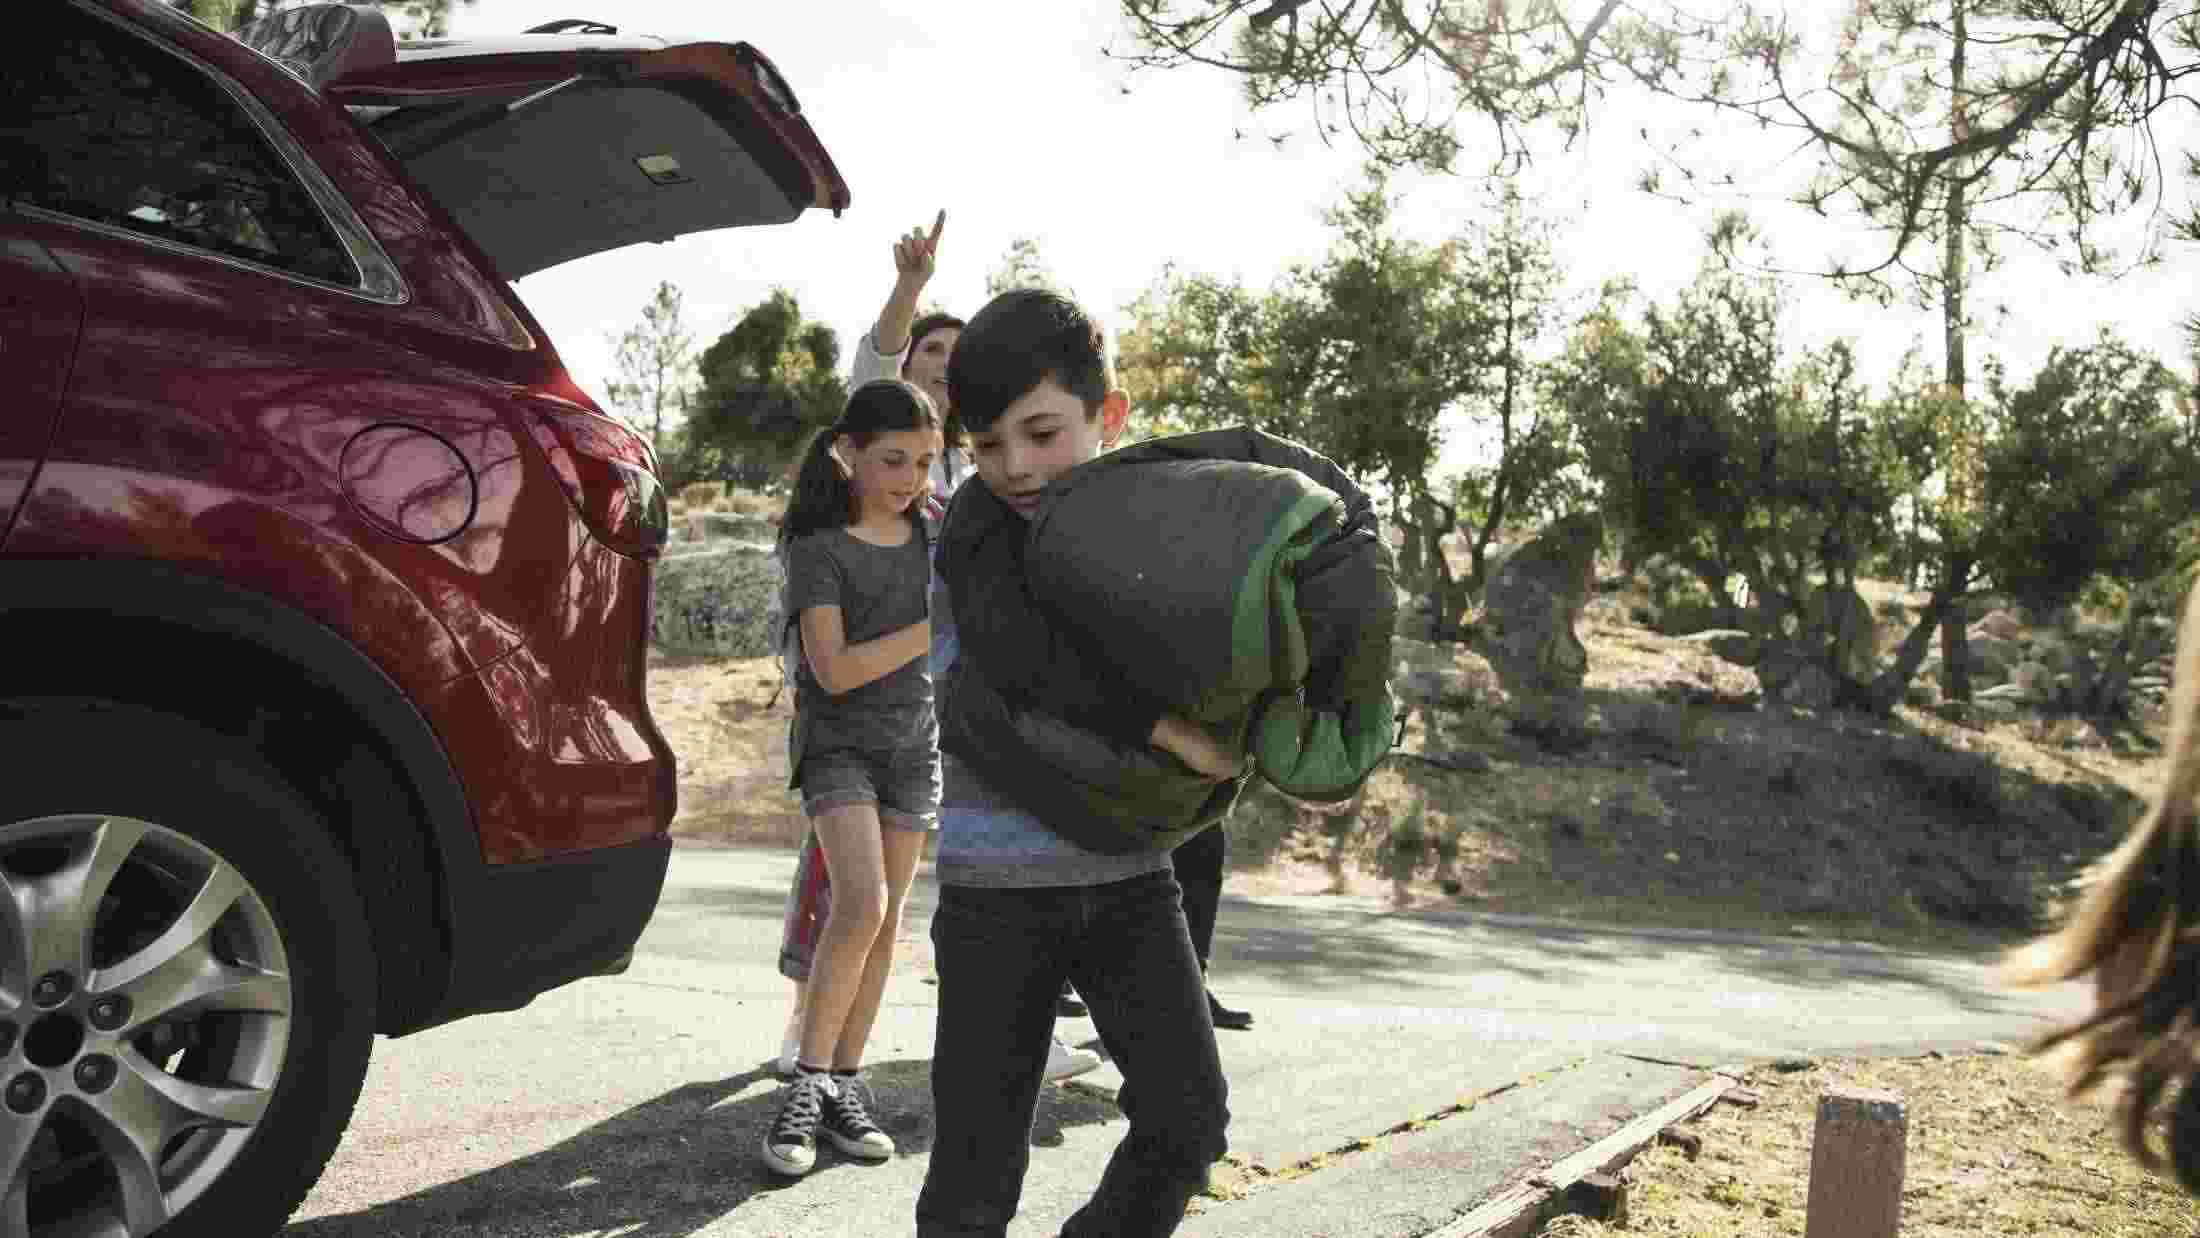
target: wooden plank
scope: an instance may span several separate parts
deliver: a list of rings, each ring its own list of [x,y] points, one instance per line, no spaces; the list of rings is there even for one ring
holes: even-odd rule
[[[1610,1172],[1626,1164],[1663,1129],[1703,1113],[1738,1083],[1732,1079],[1718,1076],[1657,1109],[1634,1120],[1611,1135],[1562,1160],[1529,1180],[1533,1183],[1562,1190],[1589,1173]]]
[[[1624,1166],[1665,1128],[1701,1114],[1738,1082],[1733,1078],[1718,1076],[1631,1122],[1619,1130],[1529,1179],[1527,1183],[1499,1195],[1424,1237],[1429,1238],[1523,1238],[1556,1209],[1565,1190],[1591,1173],[1611,1173]]]
[[[1520,1238],[1543,1220],[1545,1210],[1551,1203],[1556,1193],[1543,1188],[1525,1185],[1516,1187],[1486,1202],[1430,1234],[1425,1238]]]
[[[1900,1096],[1883,1090],[1833,1087],[1820,1095],[1813,1140],[1806,1220],[1806,1238],[1896,1238],[1900,1220],[1902,1187],[1906,1169],[1906,1108]]]

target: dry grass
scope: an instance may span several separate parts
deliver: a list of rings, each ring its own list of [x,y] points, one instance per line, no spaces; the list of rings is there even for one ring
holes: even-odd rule
[[[2004,1235],[2092,1235],[2155,1238],[2196,1233],[2200,1208],[2166,1179],[2141,1170],[2121,1151],[2106,1102],[2065,1100],[2056,1077],[2035,1061],[2008,1055],[1961,1055],[1943,1058],[1825,1062],[1795,1074],[1761,1070],[1747,1081],[1763,1100],[1755,1110],[1721,1105],[1687,1128],[1703,1136],[1701,1156],[1691,1163],[1676,1146],[1647,1148],[1629,1167],[1629,1223],[1625,1230],[1577,1217],[1559,1217],[1539,1231],[1548,1238],[1617,1238],[1621,1235],[1669,1235],[1696,1238],[1767,1238],[1805,1234],[1812,1135],[1818,1096],[1832,1085],[1892,1090],[1906,1101],[1908,1129],[1901,1226],[1903,1238],[1999,1238]]]
[[[785,497],[765,494],[720,482],[695,482],[684,487],[671,499],[670,506],[677,514],[689,511],[710,511],[767,516],[779,514],[785,507]]]

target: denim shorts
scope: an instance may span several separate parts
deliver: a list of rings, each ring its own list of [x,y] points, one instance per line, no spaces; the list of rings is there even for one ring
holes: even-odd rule
[[[936,746],[889,751],[838,748],[803,756],[797,779],[806,816],[814,818],[830,808],[859,803],[875,804],[883,828],[914,831],[937,831],[942,782],[940,760]]]

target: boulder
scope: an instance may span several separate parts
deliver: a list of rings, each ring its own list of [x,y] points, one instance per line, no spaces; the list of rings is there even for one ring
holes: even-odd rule
[[[783,574],[779,561],[768,546],[751,544],[708,548],[664,558],[656,567],[651,640],[666,653],[747,658],[767,656],[776,652],[780,625],[779,602]]]
[[[1776,651],[1768,651],[1758,662],[1756,667],[1765,702],[1799,709],[1822,710],[1831,707],[1835,693],[1835,682],[1823,669],[1791,647],[1783,647]]]
[[[2015,640],[2024,633],[2024,625],[2016,615],[2005,609],[1994,609],[1983,616],[1972,625],[1970,632],[1974,639],[1982,636],[2005,640]]]
[[[2054,634],[2042,634],[2035,636],[2028,649],[2028,660],[2045,665],[2051,673],[2063,673],[2075,671],[2079,661],[2079,654],[2065,638]]]
[[[1751,633],[1740,629],[1714,628],[1676,638],[1682,641],[1708,648],[1710,652],[1724,660],[1743,666],[1754,665],[1760,655],[1759,642]]]
[[[2008,685],[2016,690],[2015,695],[2022,699],[2037,703],[2047,703],[2053,701],[2056,695],[2053,669],[2044,663],[2036,660],[2025,660],[2012,668]]]
[[[1972,636],[1967,645],[1970,656],[1970,665],[1974,672],[1986,675],[1998,680],[2006,678],[2010,672],[2024,657],[2024,650],[2014,641],[1989,635]]]
[[[1588,664],[1587,651],[1574,629],[1592,592],[1595,556],[1604,536],[1600,519],[1595,513],[1578,513],[1559,520],[1506,559],[1491,577],[1480,622],[1481,648],[1513,704],[1516,717],[1534,727],[1549,725],[1578,727],[1583,722],[1582,689]]]

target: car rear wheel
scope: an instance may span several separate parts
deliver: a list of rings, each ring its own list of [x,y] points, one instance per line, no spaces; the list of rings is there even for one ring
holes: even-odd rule
[[[183,720],[101,701],[0,699],[0,747],[9,769],[0,782],[0,1233],[41,1238],[254,1237],[275,1232],[320,1174],[354,1108],[371,1046],[375,971],[354,878],[320,816],[245,745]]]

